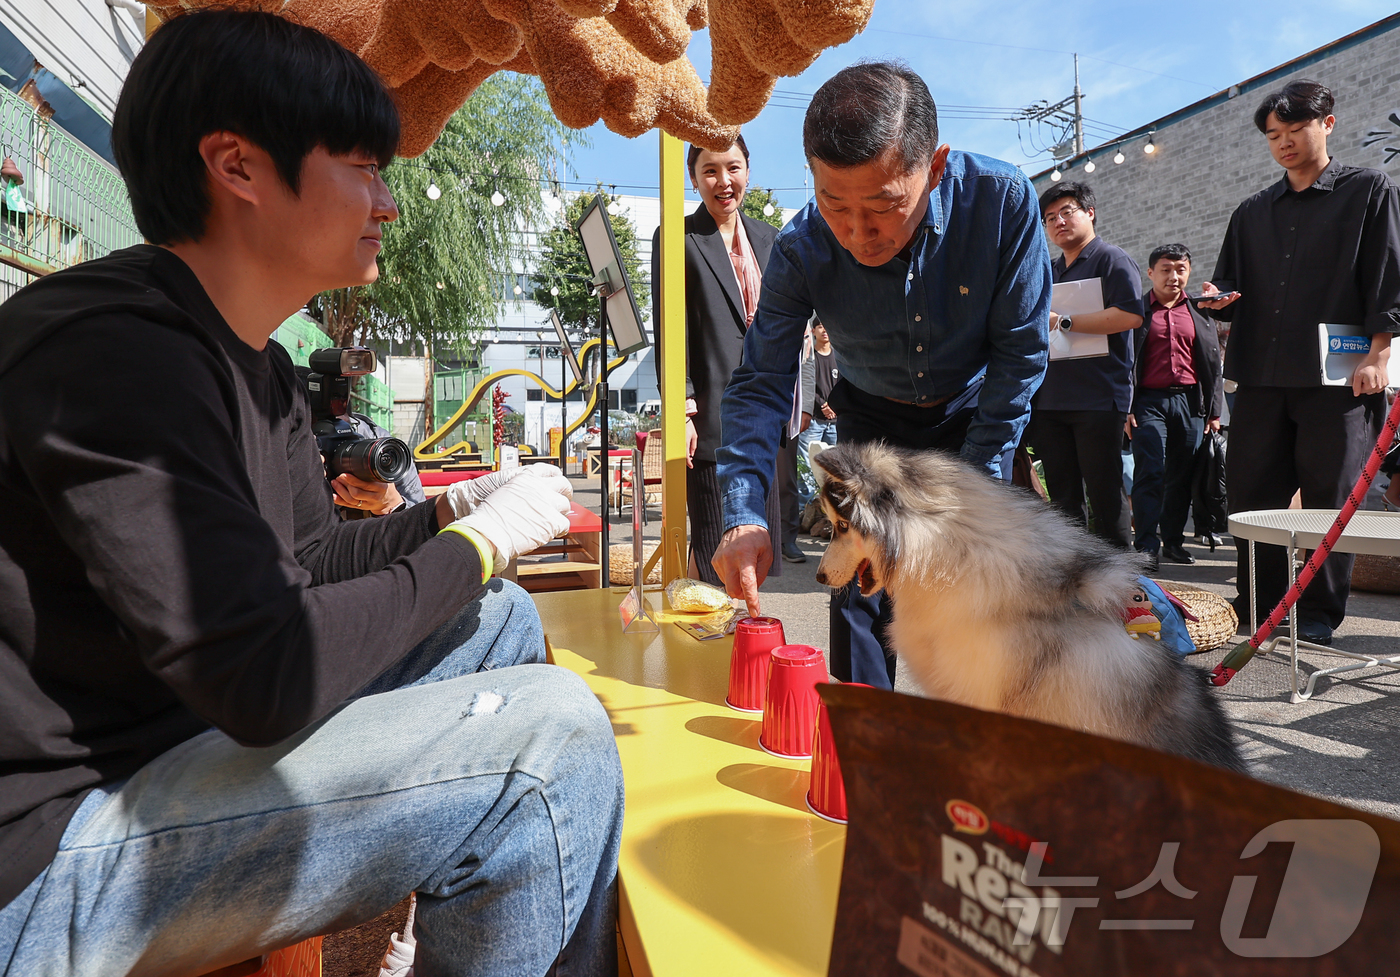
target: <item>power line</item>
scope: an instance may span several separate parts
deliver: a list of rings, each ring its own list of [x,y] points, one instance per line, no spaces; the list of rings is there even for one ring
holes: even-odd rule
[[[866,27],[866,33],[874,32],[976,45],[1062,55],[1075,53],[1069,51],[1007,44],[944,36]],[[1086,54],[1082,57],[1101,63],[1143,72],[1156,76],[1208,88],[1213,93],[1222,89],[1219,87],[1189,79],[1150,70],[1137,65],[1126,64]]]

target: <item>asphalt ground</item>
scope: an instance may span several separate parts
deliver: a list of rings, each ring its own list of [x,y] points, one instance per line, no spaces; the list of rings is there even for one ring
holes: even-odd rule
[[[1346,680],[1335,677],[1320,679],[1314,697],[1298,705],[1290,702],[1290,670],[1287,654],[1259,655],[1226,686],[1216,691],[1235,727],[1252,773],[1260,779],[1400,820],[1400,672],[1372,668]],[[829,591],[814,580],[826,542],[802,535],[798,542],[808,561],[802,564],[784,563],[781,576],[769,578],[760,589],[763,613],[782,619],[788,641],[828,649]],[[1400,596],[1352,592],[1346,619],[1334,634],[1334,647],[1358,653],[1379,655],[1400,653]],[[1186,548],[1197,560],[1191,566],[1163,563],[1155,579],[1164,585],[1186,583],[1230,598],[1235,595],[1235,549],[1229,538],[1214,553],[1188,540]],[[1300,689],[1311,671],[1348,663],[1338,656],[1306,652],[1300,655]],[[576,499],[597,511],[599,480],[573,477]],[[631,541],[631,513],[629,508],[620,522],[614,514],[610,530],[612,543]],[[1191,656],[1190,661],[1208,671],[1223,659],[1226,649]],[[660,508],[652,507],[644,539],[660,538]],[[900,670],[896,690],[916,692]]]

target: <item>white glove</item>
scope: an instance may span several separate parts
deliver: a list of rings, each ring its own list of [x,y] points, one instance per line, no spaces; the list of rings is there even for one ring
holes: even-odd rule
[[[455,518],[460,519],[470,514],[480,501],[526,470],[523,466],[495,472],[477,478],[455,482],[448,489],[446,494]]]
[[[473,530],[488,541],[494,549],[495,565],[498,570],[519,555],[530,552],[568,530],[571,486],[559,470],[553,466],[533,465],[526,468],[528,476],[512,478],[488,496],[478,501],[470,515],[456,521],[453,525]]]

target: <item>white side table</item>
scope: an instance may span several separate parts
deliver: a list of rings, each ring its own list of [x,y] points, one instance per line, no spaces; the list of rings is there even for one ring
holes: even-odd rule
[[[1229,516],[1229,530],[1234,537],[1248,541],[1250,571],[1249,590],[1251,635],[1257,631],[1255,563],[1255,543],[1263,543],[1284,546],[1288,549],[1289,589],[1297,579],[1299,551],[1316,549],[1336,520],[1338,510],[1309,509],[1293,510],[1283,509],[1245,512]],[[1381,657],[1345,651],[1297,640],[1297,604],[1289,610],[1288,636],[1275,634],[1259,650],[1264,653],[1272,652],[1281,642],[1288,644],[1291,661],[1291,701],[1297,703],[1310,699],[1319,678],[1340,673],[1379,667],[1400,668],[1400,654]],[[1333,547],[1334,552],[1388,556],[1400,556],[1400,513],[1361,510],[1356,512]],[[1354,663],[1313,671],[1303,691],[1299,691],[1297,655],[1299,645],[1311,650],[1352,659]]]

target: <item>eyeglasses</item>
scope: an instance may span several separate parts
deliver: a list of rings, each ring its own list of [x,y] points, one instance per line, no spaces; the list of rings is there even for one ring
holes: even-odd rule
[[[1043,221],[1047,226],[1062,221],[1067,223],[1072,216],[1077,213],[1083,212],[1083,208],[1072,206],[1068,206],[1057,212],[1045,215]]]

